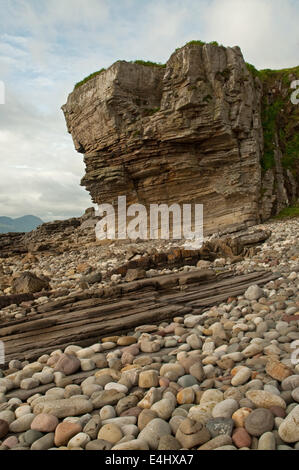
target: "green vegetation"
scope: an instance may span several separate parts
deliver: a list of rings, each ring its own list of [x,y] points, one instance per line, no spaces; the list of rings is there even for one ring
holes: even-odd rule
[[[199,40],[194,40],[187,42],[184,46],[177,48],[176,51],[177,51],[183,48],[181,47],[191,46],[189,45],[199,46],[203,46],[207,44],[213,45],[214,46],[223,47],[222,45],[218,45],[220,44],[216,41],[213,41],[209,43]]]
[[[165,68],[166,66],[166,64],[159,63],[148,61],[141,60],[137,60],[132,63],[147,66],[152,66],[156,67]]]
[[[96,76],[101,74],[102,73],[107,69],[103,68],[102,69],[98,71],[91,74],[75,85],[74,89],[76,89],[87,82],[88,81]]]
[[[210,94],[208,95],[206,95],[203,99],[204,102],[208,102],[212,100],[213,98]]]
[[[247,70],[248,68],[249,72],[251,72],[254,77],[260,76],[259,75],[260,72],[256,69],[254,65],[251,64],[246,62]]]
[[[140,137],[142,134],[140,130],[136,130],[135,132],[134,130],[133,137],[135,138]]]
[[[289,68],[278,70],[267,69],[257,70],[254,65],[250,64],[251,63],[246,63],[247,68],[251,72],[254,77],[258,77],[263,82],[280,79],[282,80],[283,84],[287,85],[291,82],[289,77],[291,73],[292,74],[299,76],[299,66],[291,68]]]
[[[166,67],[166,64],[151,62],[152,61],[137,60],[131,63],[147,66],[164,68]],[[105,71],[107,70],[104,68],[102,68],[102,69],[98,71],[91,74],[75,85],[74,89],[76,89],[90,80],[98,75],[99,75]]]
[[[298,133],[294,135],[292,139],[288,140],[287,141],[285,145],[285,152],[282,164],[285,169],[292,169],[296,160],[298,161],[299,159],[299,135]]]
[[[253,76],[259,78],[264,89],[264,99],[262,105],[262,123],[264,134],[264,154],[261,163],[263,170],[273,168],[275,164],[274,157],[274,152],[276,145],[275,139],[278,138],[278,143],[283,153],[282,164],[284,168],[296,172],[295,168],[298,167],[299,151],[299,140],[296,128],[299,118],[299,106],[295,106],[290,102],[290,97],[293,90],[290,88],[292,77],[299,79],[299,67],[290,68],[279,70],[263,69],[265,70],[257,70],[252,64],[246,63],[247,67]]]
[[[259,77],[263,82],[268,81],[280,79],[283,83],[285,85],[289,85],[290,83],[290,75],[293,74],[298,76],[299,78],[299,66],[297,66],[297,67],[278,70],[265,69],[258,72],[259,73]]]
[[[275,163],[274,159],[275,141],[275,136],[277,129],[277,118],[284,104],[282,99],[278,99],[272,104],[268,106],[264,100],[262,114],[262,122],[264,134],[264,154],[262,162],[262,169],[267,170],[273,168]]]
[[[157,108],[146,109],[145,111],[147,116],[151,116],[156,113],[160,111],[160,107],[155,107]]]
[[[299,203],[294,206],[288,207],[282,210],[278,215],[274,217],[274,219],[279,220],[279,219],[292,218],[299,217]]]
[[[229,79],[231,73],[229,69],[227,68],[222,71],[217,73],[221,76],[227,80]]]
[[[150,67],[155,67],[166,68],[166,64],[160,63],[161,62],[156,62],[141,60],[137,60],[130,62],[132,63]],[[103,67],[102,69],[98,71],[91,74],[75,85],[74,89],[76,89],[90,80],[98,75],[99,75],[105,71],[107,70]],[[192,40],[194,41],[190,41],[184,46],[189,45],[198,45],[202,46],[206,44],[205,42],[198,40]],[[208,43],[215,46],[219,46],[218,42],[215,41]],[[180,49],[182,48],[177,48],[176,51]]]
[[[262,169],[265,171],[274,167],[275,163],[274,157],[274,153],[276,146],[276,138],[283,154],[282,164],[285,169],[289,169],[293,172],[295,177],[298,175],[299,159],[299,135],[296,127],[299,120],[299,106],[294,106],[290,101],[290,97],[293,90],[289,87],[292,79],[299,79],[299,66],[280,70],[273,70],[269,69],[257,70],[255,66],[249,63],[246,63],[247,68],[254,78],[258,76],[264,89],[264,97],[262,105],[262,122],[264,137],[264,154],[261,163]],[[137,60],[132,63],[149,67],[156,67],[165,68],[166,64],[158,63],[150,61]],[[98,75],[107,70],[103,68],[100,70],[91,74],[75,85],[76,89]],[[191,40],[182,47],[189,46],[199,46],[201,47],[207,43],[200,40]],[[228,79],[230,75],[230,70],[226,69],[219,73],[219,79]],[[150,116],[159,111],[159,107],[145,110],[146,115]],[[202,99],[205,102],[212,100],[212,96],[208,95]],[[213,41],[208,44],[215,46],[219,46],[218,42]],[[196,89],[195,84],[190,89]]]
[[[213,41],[209,43],[204,42],[200,40],[193,40],[186,43],[184,47],[188,45],[191,45],[202,46],[206,44],[209,44],[215,46],[219,46],[219,43],[217,41]]]
[[[202,46],[206,44],[205,42],[198,40],[193,40],[188,42],[187,42],[184,47],[188,45],[197,45]]]

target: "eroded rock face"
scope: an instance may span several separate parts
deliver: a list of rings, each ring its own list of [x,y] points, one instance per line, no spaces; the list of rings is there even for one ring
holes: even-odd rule
[[[261,83],[248,71],[239,47],[227,48],[206,44],[202,46],[187,45],[173,53],[165,68],[117,61],[106,71],[77,88],[69,96],[67,102],[62,108],[77,151],[85,154],[86,174],[82,181],[96,203],[117,203],[117,195],[127,195],[127,204],[139,202],[147,206],[152,203],[204,203],[204,218],[205,234],[228,227],[237,228],[255,224],[258,220],[261,185],[261,169],[260,164],[263,142],[261,120]]]

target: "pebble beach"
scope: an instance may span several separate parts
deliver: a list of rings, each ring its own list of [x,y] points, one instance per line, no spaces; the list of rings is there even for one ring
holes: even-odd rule
[[[10,361],[7,369],[0,371],[0,450],[257,450],[299,450],[299,300],[298,219],[266,223],[273,234],[252,256],[230,266],[230,260],[215,260],[209,267],[216,269],[223,265],[238,274],[267,269],[279,275],[262,287],[252,284],[242,296],[232,297],[196,315],[177,316],[171,321],[153,325],[140,325],[129,333],[103,338],[88,347],[82,347],[74,344],[42,356],[32,363],[21,359]],[[2,319],[17,312],[11,305],[1,311]],[[35,393],[36,388],[53,384],[43,393]],[[117,277],[112,282],[121,282]]]

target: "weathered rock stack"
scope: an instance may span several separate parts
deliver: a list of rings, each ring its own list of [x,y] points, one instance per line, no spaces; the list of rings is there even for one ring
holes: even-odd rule
[[[117,203],[117,195],[126,195],[128,204],[139,202],[147,206],[152,203],[204,203],[204,225],[206,234],[218,230],[248,226],[268,217],[296,197],[296,182],[285,183],[285,178],[292,179],[291,172],[284,173],[279,158],[275,158],[276,166],[272,172],[266,172],[267,183],[262,182],[264,174],[262,170],[263,148],[262,104],[265,91],[262,81],[250,70],[244,60],[239,47],[227,48],[213,44],[190,43],[174,52],[165,66],[118,61],[105,71],[75,88],[62,108],[77,151],[83,153],[86,166],[86,174],[82,181],[96,203]]]

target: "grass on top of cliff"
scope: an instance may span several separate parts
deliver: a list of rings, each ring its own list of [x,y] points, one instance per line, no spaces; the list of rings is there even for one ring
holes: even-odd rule
[[[277,216],[273,217],[273,219],[278,220],[279,220],[287,218],[292,218],[299,217],[299,203],[298,203],[294,206],[288,207],[282,210]]]
[[[103,68],[102,69],[98,71],[93,73],[86,77],[81,81],[75,84],[74,89],[76,89],[84,84],[93,78],[103,73],[107,69]],[[147,66],[148,66],[164,68],[166,67],[166,64],[159,63],[148,61],[141,60],[137,60],[131,63]]]
[[[293,75],[299,77],[299,66],[291,68],[280,69],[274,70],[276,69],[265,69],[259,70],[253,65],[249,63],[245,63],[247,67],[254,77],[258,77],[263,82],[267,81],[268,82],[274,80],[281,79],[284,84],[288,84],[290,81],[290,75]]]
[[[132,63],[137,64],[152,67],[152,66],[156,67],[165,68],[166,66],[166,64],[158,63],[150,61],[138,60],[136,60]]]
[[[102,68],[102,69],[98,71],[91,74],[75,85],[74,89],[76,89],[98,75],[99,75],[105,71],[107,70],[104,68]]]
[[[178,48],[174,51],[176,52],[183,48],[183,47],[190,46],[203,46],[207,44],[214,46],[220,47],[224,47],[224,46],[219,44],[217,41],[213,41],[208,43],[200,40],[192,40],[188,42],[183,46]]]
[[[299,76],[299,66],[295,67],[278,70],[267,69],[261,70],[258,71],[258,75],[261,80],[271,82],[271,80],[276,81],[274,80],[280,79],[287,86],[290,82],[290,75],[297,76],[297,79]]]

